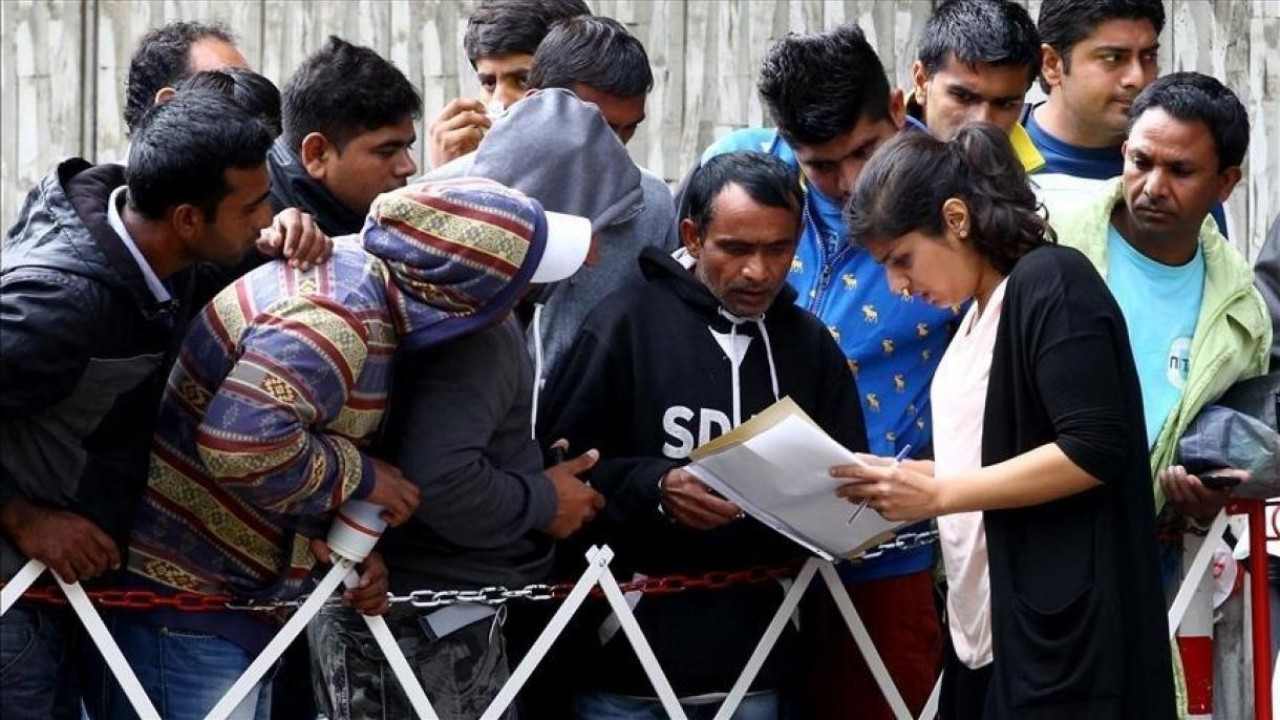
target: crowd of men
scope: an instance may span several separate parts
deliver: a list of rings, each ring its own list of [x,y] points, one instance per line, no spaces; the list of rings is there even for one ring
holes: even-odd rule
[[[410,704],[358,613],[383,614],[441,718],[477,718],[495,697],[527,640],[519,630],[526,607],[389,605],[387,592],[521,586],[577,576],[588,544],[609,544],[619,578],[701,573],[796,561],[805,553],[683,470],[692,451],[788,395],[842,446],[880,456],[931,457],[930,381],[962,311],[894,290],[875,255],[849,242],[848,204],[864,164],[899,132],[954,138],[968,123],[989,123],[1007,134],[1062,243],[1089,258],[1123,310],[1141,384],[1156,508],[1171,537],[1212,517],[1229,497],[1178,467],[1177,442],[1200,411],[1240,380],[1268,372],[1280,310],[1280,225],[1254,271],[1228,241],[1223,205],[1241,179],[1250,122],[1232,90],[1197,72],[1158,76],[1157,50],[1166,15],[1159,0],[1044,0],[1036,25],[1021,5],[1003,0],[948,0],[923,28],[909,88],[893,88],[872,46],[856,25],[775,40],[759,71],[758,91],[775,127],[735,130],[708,147],[675,193],[626,153],[654,82],[644,45],[615,20],[593,15],[583,0],[485,0],[469,18],[464,45],[482,92],[452,101],[428,124],[426,173],[412,160],[422,96],[398,68],[372,50],[332,36],[278,88],[253,70],[224,27],[174,21],[143,36],[129,69],[125,114],[131,141],[125,164],[62,161],[29,193],[0,255],[0,580],[36,558],[66,582],[275,602],[303,595],[330,558],[323,539],[336,509],[350,499],[378,504],[391,527],[359,569],[360,582],[308,626],[307,644],[241,704],[234,717],[411,717]],[[156,707],[165,718],[202,718],[277,632],[278,612],[111,612],[107,624]],[[941,670],[989,666],[992,652],[951,634],[937,602],[935,548],[927,544],[840,566],[840,576],[911,711],[922,709]],[[776,582],[631,600],[640,625],[690,717],[711,717],[741,671],[785,593]],[[0,619],[0,701],[6,718],[133,717],[133,708],[67,608],[22,601]],[[811,595],[785,630],[734,718],[894,717],[833,603]],[[617,620],[603,604],[588,604],[519,708],[520,717],[659,718],[665,715]],[[1182,543],[1166,547],[1171,585]],[[1025,104],[1036,81],[1048,100]]]

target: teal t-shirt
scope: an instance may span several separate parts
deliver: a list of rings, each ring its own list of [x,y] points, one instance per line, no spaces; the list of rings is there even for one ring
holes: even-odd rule
[[[1191,347],[1202,301],[1205,270],[1203,250],[1198,248],[1192,260],[1181,266],[1168,266],[1145,256],[1129,244],[1113,226],[1109,228],[1107,282],[1125,317],[1131,346],[1141,385],[1148,445],[1154,444],[1170,412],[1181,397],[1189,371]]]

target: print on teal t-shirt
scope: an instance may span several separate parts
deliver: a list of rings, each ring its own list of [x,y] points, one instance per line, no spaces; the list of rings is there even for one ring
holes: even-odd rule
[[[1170,412],[1181,397],[1189,368],[1191,345],[1202,302],[1205,271],[1203,252],[1199,247],[1191,261],[1181,266],[1168,266],[1145,256],[1127,242],[1113,226],[1109,228],[1108,247],[1107,282],[1125,317],[1141,387],[1149,447],[1154,444]]]

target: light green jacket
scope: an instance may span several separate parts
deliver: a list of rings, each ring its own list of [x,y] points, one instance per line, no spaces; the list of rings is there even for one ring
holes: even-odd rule
[[[1253,272],[1245,258],[1221,235],[1212,217],[1207,217],[1200,231],[1206,273],[1201,307],[1192,342],[1189,372],[1180,400],[1171,411],[1152,447],[1150,462],[1154,481],[1157,473],[1175,462],[1178,439],[1184,434],[1199,411],[1218,398],[1235,382],[1266,373],[1272,341],[1271,321],[1263,299],[1253,284]],[[1105,185],[1093,201],[1054,223],[1060,244],[1078,249],[1087,256],[1101,275],[1106,279],[1108,238],[1112,210],[1121,200],[1121,182],[1118,177]],[[1154,486],[1157,512],[1163,507],[1164,499],[1158,481]]]

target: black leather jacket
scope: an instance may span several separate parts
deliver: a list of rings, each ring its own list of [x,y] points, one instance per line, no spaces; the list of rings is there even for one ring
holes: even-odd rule
[[[127,247],[106,222],[109,193],[124,183],[124,169],[117,165],[94,166],[78,158],[59,164],[30,192],[0,251],[0,506],[18,491],[31,500],[81,513],[98,524],[125,549],[134,509],[144,488],[156,410],[169,361],[186,318],[184,308],[200,308],[196,294],[211,295],[220,279],[199,280],[200,269],[187,270],[169,280],[174,301],[158,303]],[[0,577],[8,578],[22,559],[0,535]]]

